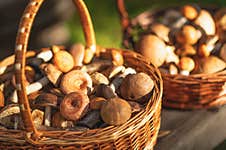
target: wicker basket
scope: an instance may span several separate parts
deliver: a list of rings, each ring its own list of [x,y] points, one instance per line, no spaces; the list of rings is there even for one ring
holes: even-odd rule
[[[31,111],[25,87],[25,68],[26,58],[34,56],[37,53],[33,51],[26,52],[31,28],[35,16],[44,0],[31,0],[25,10],[22,18],[21,19],[16,41],[15,56],[11,56],[7,58],[0,63],[0,67],[4,70],[8,67],[13,67],[13,63],[15,59],[15,71],[17,90],[19,101],[20,110],[25,130],[6,130],[0,129],[0,149],[80,149],[106,149],[104,150],[112,149],[152,149],[155,144],[160,126],[161,98],[163,89],[162,80],[159,71],[153,65],[149,65],[145,59],[142,56],[131,51],[123,50],[117,50],[121,51],[124,57],[126,66],[130,66],[134,68],[139,72],[146,72],[154,81],[155,87],[154,85],[153,95],[147,103],[146,108],[133,117],[124,124],[119,126],[110,126],[103,128],[95,129],[84,131],[52,130],[51,131],[37,130],[34,125],[31,115]],[[92,23],[87,8],[82,0],[73,0],[76,6],[82,23],[86,41],[86,54],[84,60],[95,53],[96,47],[95,38]],[[110,48],[105,51],[101,51],[100,53],[105,53],[114,50]],[[4,72],[1,76],[5,74]]]
[[[175,75],[167,74],[162,72],[161,74],[163,79],[164,88],[163,89],[163,106],[171,108],[182,109],[192,109],[213,108],[218,107],[226,103],[226,70],[217,73],[209,74],[198,74],[186,76],[182,75]],[[136,28],[138,26],[145,28],[151,24],[158,18],[156,17],[162,16],[169,9],[158,9],[144,12],[134,18],[130,19],[124,4],[124,0],[117,0],[117,4],[118,10],[120,16],[123,35],[123,45],[127,48],[135,48],[135,44],[132,33]],[[211,12],[217,11],[215,8],[211,8]]]

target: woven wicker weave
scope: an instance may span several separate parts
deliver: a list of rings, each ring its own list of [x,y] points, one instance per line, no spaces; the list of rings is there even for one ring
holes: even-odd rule
[[[162,72],[163,84],[164,84],[163,95],[163,106],[171,108],[184,109],[194,109],[209,108],[218,107],[226,103],[226,70],[217,73],[209,74],[199,74],[186,76],[182,75],[175,75],[167,74]],[[124,4],[124,0],[117,0],[118,11],[120,16],[123,35],[123,45],[127,48],[135,48],[135,44],[132,33],[134,29],[138,26],[145,28],[154,22],[158,17],[163,15],[169,9],[160,9],[149,11],[144,12],[138,15],[137,17],[130,19]],[[216,11],[216,9],[211,9],[210,13]],[[142,21],[145,20],[145,22]]]
[[[25,87],[25,69],[26,57],[31,57],[36,54],[34,51],[26,52],[27,48],[28,40],[32,24],[36,14],[44,0],[31,0],[24,12],[23,16],[21,19],[16,41],[15,56],[11,56],[7,58],[0,63],[0,68],[12,67],[14,61],[17,66],[15,72],[16,78],[17,92],[19,99],[19,104],[25,130],[6,130],[0,129],[0,149],[76,149],[88,149],[106,149],[104,150],[113,149],[152,149],[155,144],[160,125],[161,99],[163,87],[161,77],[159,71],[153,65],[149,65],[145,59],[140,55],[131,51],[125,50],[117,50],[122,52],[125,60],[124,65],[133,67],[139,72],[146,72],[154,81],[154,85],[153,95],[147,104],[145,109],[133,117],[124,124],[119,126],[110,126],[102,128],[84,131],[70,131],[66,130],[42,131],[35,128],[31,115],[31,111]],[[84,59],[95,53],[95,48],[96,46],[94,33],[90,17],[87,8],[82,0],[73,0],[76,6],[80,16],[86,40],[86,55]],[[108,51],[114,50],[110,48],[105,51],[101,51],[101,53],[110,52]],[[4,72],[1,76],[5,74]]]

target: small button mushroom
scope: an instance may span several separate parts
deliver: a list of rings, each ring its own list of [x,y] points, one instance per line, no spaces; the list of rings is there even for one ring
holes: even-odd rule
[[[194,23],[198,25],[203,28],[207,35],[214,35],[216,31],[216,28],[215,23],[213,19],[213,18],[209,12],[205,10],[201,10],[198,16],[194,21]]]
[[[76,123],[76,125],[83,126],[87,127],[91,129],[96,128],[94,127],[98,125],[97,124],[101,122],[101,119],[100,112],[96,110],[95,110],[88,112],[83,118]]]
[[[216,42],[219,40],[219,37],[216,35],[212,37],[208,37],[208,38],[205,42],[205,43],[200,44],[199,47],[198,51],[199,55],[199,56],[204,57],[208,57],[214,49],[215,47]]]
[[[46,75],[50,82],[56,87],[58,87],[62,74],[62,72],[56,68],[53,64],[42,64],[40,67]]]
[[[51,107],[56,108],[57,108],[57,106],[59,102],[59,100],[57,96],[50,93],[43,93],[39,95],[35,101],[35,107],[41,108],[39,107],[44,107],[45,111],[44,116],[44,125],[49,126],[51,126]]]
[[[104,84],[100,84],[94,88],[94,90],[95,96],[99,97],[103,97],[107,99],[117,97],[117,94],[112,90],[110,86]]]
[[[89,104],[89,99],[87,95],[81,92],[73,92],[65,96],[63,100],[60,105],[60,112],[62,116],[68,120],[76,121],[84,116],[87,112]]]
[[[177,66],[173,63],[170,63],[169,66],[169,73],[172,75],[178,74],[178,70]]]
[[[167,56],[165,62],[167,63],[174,62],[176,64],[180,63],[179,62],[179,57],[175,54],[174,49],[175,51],[175,47],[173,46],[168,46],[167,44],[166,48]]]
[[[94,110],[98,110],[101,109],[102,106],[105,101],[106,103],[106,99],[102,97],[93,97],[95,98],[91,98],[90,103],[90,109]]]
[[[148,34],[150,35],[146,35],[142,36],[137,44],[137,48],[140,53],[145,57],[153,64],[157,67],[161,66],[164,62],[166,58],[167,55],[166,50],[166,46],[164,42],[156,36],[154,35]]]
[[[162,24],[158,23],[154,24],[151,26],[151,31],[154,33],[160,38],[166,42],[169,42],[169,37],[168,37],[170,30],[168,27]]]
[[[226,63],[226,44],[224,44],[221,49],[220,52],[220,56]]]
[[[88,73],[84,72],[80,70],[72,70],[63,76],[60,85],[60,87],[63,93],[68,94],[72,92],[81,91],[86,94],[91,88],[92,90],[92,80]]]
[[[195,63],[193,59],[189,57],[182,57],[180,60],[179,64],[180,74],[185,75],[186,75],[186,76],[190,74],[190,73],[195,67]]]
[[[64,50],[55,50],[54,48],[52,49],[54,53],[53,60],[52,60],[54,65],[62,72],[66,73],[67,72],[71,70],[74,66],[74,60],[71,54],[68,52]]]
[[[83,65],[83,61],[85,50],[85,46],[83,44],[79,43],[76,44],[75,44],[71,47],[70,51],[69,51],[72,56],[73,56],[74,62],[74,66],[81,66]]]
[[[196,44],[198,40],[199,40],[201,36],[201,32],[191,25],[184,25],[180,31],[176,34],[176,39],[178,43],[183,44],[192,44],[190,45]]]
[[[110,99],[105,103],[104,103],[101,109],[101,116],[104,122],[110,125],[114,125],[115,126],[120,125],[124,123],[130,119],[132,113],[130,104],[126,101],[122,99],[118,98],[112,98],[114,99]]]
[[[71,121],[66,120],[61,114],[60,112],[55,112],[57,113],[54,113],[52,118],[52,122],[51,122],[53,127],[57,128],[61,128],[65,129],[66,128],[70,128],[74,127],[74,123]]]
[[[182,7],[181,11],[182,13],[187,19],[192,20],[193,20],[198,16],[199,12],[197,9],[198,8],[196,8],[192,5],[186,5]]]
[[[1,89],[0,91],[0,108],[4,107],[5,105],[5,100],[4,95]]]
[[[37,128],[43,124],[44,118],[44,112],[40,110],[36,109],[34,109],[31,114],[33,121],[34,124],[36,128]]]
[[[199,73],[204,73],[208,74],[217,72],[222,70],[225,69],[226,65],[226,63],[222,60],[215,56],[211,56],[201,59],[199,71]]]
[[[94,72],[96,73],[91,74],[91,78],[94,85],[103,84],[104,84],[108,85],[109,83],[109,81],[107,77],[101,73],[98,72]]]
[[[176,50],[176,54],[180,56],[193,56],[197,54],[195,53],[197,53],[195,48],[191,45],[187,44],[184,44],[184,45]]]
[[[141,73],[134,74],[130,74],[128,75],[124,78],[120,87],[120,93],[123,98],[128,100],[137,101],[141,101],[141,98],[147,95],[151,92],[154,87],[154,83],[152,79],[146,74],[141,72]]]

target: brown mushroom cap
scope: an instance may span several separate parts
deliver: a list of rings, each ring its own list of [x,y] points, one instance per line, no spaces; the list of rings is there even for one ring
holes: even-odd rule
[[[193,45],[193,44],[197,43],[198,39],[199,41],[200,36],[200,32],[197,30],[191,25],[184,25],[181,30],[182,31],[179,31],[176,35],[176,39],[178,43],[183,44],[189,44]]]
[[[190,5],[187,5],[183,6],[181,10],[183,14],[187,19],[191,20],[195,19],[198,15],[198,11],[197,10],[194,6]]]
[[[60,109],[61,115],[65,118],[69,120],[75,121],[79,119],[86,114],[86,113],[88,109],[89,103],[89,99],[87,95],[81,92],[73,92],[65,96],[63,100],[60,105]]]
[[[211,56],[201,59],[199,71],[199,73],[206,73],[208,74],[217,72],[222,70],[225,69],[226,65],[226,63],[222,60],[215,56]]]
[[[151,92],[154,87],[154,83],[152,79],[146,74],[141,72],[141,73],[134,74],[130,74],[128,75],[124,78],[120,87],[120,92],[122,97],[125,99],[129,100],[138,101],[144,96],[145,96]]]
[[[216,28],[215,23],[213,19],[213,18],[209,12],[205,10],[201,10],[199,15],[194,21],[194,23],[198,25],[203,28],[207,35],[214,35],[216,31]]]
[[[60,85],[60,87],[63,93],[68,94],[72,92],[81,91],[84,93],[87,93],[88,89],[87,91],[88,88],[92,88],[92,80],[88,73],[84,72],[80,70],[72,70],[63,76]]]
[[[140,53],[145,57],[153,64],[158,67],[162,65],[164,62],[166,58],[167,54],[165,49],[166,47],[165,43],[160,39],[157,36],[153,35],[146,35],[142,36],[137,44],[137,48]]]
[[[94,90],[95,96],[99,97],[103,97],[107,99],[116,97],[117,95],[112,89],[109,85],[101,84],[100,84],[94,88]]]
[[[160,38],[166,42],[169,42],[169,37],[168,37],[170,30],[168,27],[162,24],[158,23],[155,24],[151,26],[151,31],[153,32]]]
[[[78,44],[74,44],[71,48],[70,50],[70,54],[73,56],[74,62],[74,66],[82,66],[82,64],[84,56],[85,50],[85,46],[83,44],[79,43]]]
[[[53,60],[53,64],[61,71],[65,73],[71,70],[74,66],[74,60],[71,54],[68,52],[64,50],[61,50],[57,52],[54,55]]]
[[[180,56],[192,56],[197,54],[195,53],[197,53],[195,49],[192,45],[186,44],[181,47],[177,49],[176,54]]]
[[[131,115],[131,108],[130,104],[126,101],[122,99],[118,98],[112,98],[114,99],[110,99],[105,103],[104,103],[101,109],[101,116],[104,122],[105,122],[110,125],[120,125],[124,123],[128,120],[130,119]]]
[[[109,81],[107,77],[101,73],[97,72],[96,72],[92,74],[91,77],[92,81],[94,85],[103,84],[104,84],[108,85],[109,83]]]
[[[114,65],[118,66],[123,65],[124,61],[123,55],[122,55],[121,51],[120,51],[113,49],[110,51],[104,51],[100,53],[101,58],[111,60]]]
[[[60,99],[55,95],[50,93],[42,93],[36,98],[35,102],[34,107],[43,107],[50,106],[56,108],[59,103]]]
[[[221,49],[220,52],[220,56],[226,63],[226,44],[224,44]]]
[[[195,63],[193,59],[189,57],[182,57],[180,60],[179,64],[179,68],[182,70],[188,71],[191,72],[195,67]]]

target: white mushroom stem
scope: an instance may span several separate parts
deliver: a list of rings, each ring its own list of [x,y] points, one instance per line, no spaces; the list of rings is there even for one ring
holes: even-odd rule
[[[190,73],[188,70],[181,70],[180,73],[182,75],[188,76]]]
[[[51,50],[45,50],[47,51],[43,51],[38,54],[37,53],[37,58],[40,58],[41,59],[45,62],[47,62],[51,60],[53,56],[53,54]]]
[[[14,116],[14,129],[17,130],[18,129],[19,121],[19,116]]]
[[[44,121],[44,125],[47,126],[51,126],[51,106],[46,106],[45,108]]]
[[[49,81],[47,77],[44,77],[42,78],[36,82],[33,83],[27,86],[26,89],[27,95],[31,94],[32,93],[36,92],[43,88],[43,87],[49,83]],[[18,98],[16,90],[15,90],[10,97],[10,100],[15,103],[18,103]]]
[[[123,72],[124,72],[125,68],[124,66],[116,66],[118,67],[114,67],[112,71],[111,71],[109,75],[109,79],[110,79],[117,75],[118,73]]]
[[[213,50],[215,46],[214,47],[215,44],[219,39],[218,35],[215,35],[215,36],[207,40],[206,45],[207,45],[207,49],[211,51]]]
[[[176,21],[176,22],[172,24],[174,25],[171,25],[175,28],[179,28],[183,26],[187,21],[188,20],[184,17],[182,17],[177,20]]]
[[[178,70],[176,66],[174,64],[170,64],[169,67],[169,73],[172,75],[178,74]]]
[[[166,60],[166,63],[174,62],[176,64],[180,63],[179,62],[179,57],[174,53],[175,47],[173,46],[166,46],[167,56],[165,62]]]

